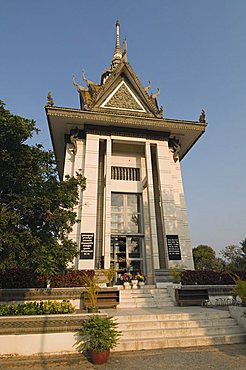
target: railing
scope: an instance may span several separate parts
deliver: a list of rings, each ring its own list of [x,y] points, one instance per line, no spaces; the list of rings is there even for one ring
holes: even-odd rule
[[[125,167],[120,167],[112,166],[111,169],[111,179],[114,180],[136,181],[140,181],[140,170],[139,168]]]

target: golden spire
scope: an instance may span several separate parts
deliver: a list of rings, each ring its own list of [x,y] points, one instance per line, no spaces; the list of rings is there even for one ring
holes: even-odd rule
[[[116,42],[115,47],[114,54],[112,62],[111,67],[114,68],[119,64],[122,58],[122,55],[120,45],[120,24],[118,19],[116,22]]]

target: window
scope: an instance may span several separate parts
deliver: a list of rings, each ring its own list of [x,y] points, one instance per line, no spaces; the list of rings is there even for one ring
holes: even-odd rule
[[[111,169],[111,179],[116,180],[136,181],[140,181],[140,170],[139,168],[125,167],[118,167],[112,166]]]
[[[143,232],[142,228],[141,209],[141,194],[132,194],[112,193],[111,200],[111,234],[142,234]]]

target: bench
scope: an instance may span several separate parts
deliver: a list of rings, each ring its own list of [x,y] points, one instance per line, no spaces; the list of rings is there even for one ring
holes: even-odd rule
[[[190,288],[182,288],[180,289],[175,289],[175,296],[178,306],[197,306],[204,305],[206,301],[208,301],[209,300],[208,289],[202,288],[188,289]]]
[[[116,308],[119,303],[119,290],[116,288],[103,288],[98,292],[97,297],[97,302],[96,307],[101,308]],[[90,302],[86,295],[86,292],[84,292],[83,297],[83,305],[84,309],[86,309],[91,306]]]

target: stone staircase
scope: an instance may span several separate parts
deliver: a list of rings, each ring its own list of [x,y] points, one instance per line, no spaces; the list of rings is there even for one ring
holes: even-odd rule
[[[117,308],[141,308],[146,307],[153,308],[164,307],[175,306],[171,298],[168,293],[166,288],[157,289],[155,286],[148,286],[150,285],[142,287],[144,288],[138,289],[120,290],[120,302]]]
[[[124,351],[148,349],[197,346],[227,344],[246,342],[246,333],[243,333],[240,328],[230,316],[229,312],[205,308],[195,307],[186,310],[181,308],[173,307],[168,312],[158,309],[146,310],[148,309],[140,309],[136,314],[114,315],[119,324],[119,328],[122,332],[122,336],[115,350],[116,351]]]

